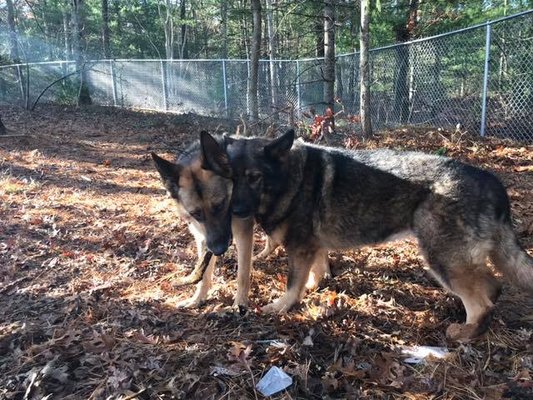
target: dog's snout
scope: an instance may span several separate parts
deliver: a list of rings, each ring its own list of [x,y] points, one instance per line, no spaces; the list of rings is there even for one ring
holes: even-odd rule
[[[219,256],[226,252],[229,246],[227,243],[217,243],[209,246],[208,247],[210,251],[212,251],[215,256]]]
[[[209,239],[207,242],[207,246],[210,251],[216,256],[219,256],[226,252],[231,242],[231,234],[227,235],[226,234],[224,238],[220,237],[216,238],[217,239],[210,241]]]
[[[242,207],[236,206],[234,206],[232,210],[233,214],[238,217],[241,218],[246,218],[251,216],[252,214],[252,210],[248,207],[240,206]]]

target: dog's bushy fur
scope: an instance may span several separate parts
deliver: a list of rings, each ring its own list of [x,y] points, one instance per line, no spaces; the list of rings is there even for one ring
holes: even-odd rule
[[[418,239],[420,249],[436,279],[445,287],[460,297],[468,315],[465,326],[454,324],[447,329],[449,337],[460,340],[478,336],[488,328],[494,305],[500,293],[500,285],[486,266],[488,256],[500,271],[514,283],[529,290],[533,290],[533,261],[519,245],[512,230],[509,201],[504,187],[492,173],[445,157],[413,152],[401,152],[389,150],[349,151],[307,144],[297,141],[293,146],[294,131],[274,140],[259,138],[242,139],[226,138],[224,146],[209,151],[224,153],[229,158],[233,182],[232,211],[242,217],[253,216],[273,239],[285,246],[289,259],[288,289],[281,298],[263,309],[268,312],[285,312],[301,298],[311,265],[328,250],[354,248],[362,245],[383,242],[408,231]],[[215,161],[208,168],[218,168]]]

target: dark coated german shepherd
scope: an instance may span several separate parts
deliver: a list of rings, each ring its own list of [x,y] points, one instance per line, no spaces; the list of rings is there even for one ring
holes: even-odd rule
[[[485,265],[488,257],[514,284],[533,291],[533,260],[520,246],[512,229],[509,200],[505,188],[493,174],[448,158],[414,152],[400,152],[391,150],[349,151],[295,142],[292,129],[278,139],[226,137],[223,143],[211,142],[212,146],[204,147],[204,167],[233,180],[231,211],[239,218],[253,217],[275,241],[285,246],[289,260],[288,291],[279,299],[263,308],[267,312],[284,312],[300,300],[312,264],[325,256],[327,251],[345,249],[386,241],[405,233],[413,234],[418,240],[419,247],[436,279],[446,288],[461,298],[467,314],[466,325],[453,324],[446,330],[449,338],[459,340],[468,340],[488,330],[495,303],[500,294],[500,284]]]

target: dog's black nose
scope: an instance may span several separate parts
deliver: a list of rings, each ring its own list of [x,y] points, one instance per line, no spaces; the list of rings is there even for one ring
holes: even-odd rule
[[[251,216],[252,216],[252,210],[248,208],[240,207],[233,207],[232,211],[233,215],[234,215],[240,218],[247,218]]]
[[[219,256],[223,254],[228,249],[229,245],[228,243],[224,244],[225,243],[214,243],[216,244],[208,245],[209,250],[216,256]]]

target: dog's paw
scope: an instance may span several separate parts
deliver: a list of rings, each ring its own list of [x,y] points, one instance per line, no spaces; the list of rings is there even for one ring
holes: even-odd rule
[[[248,310],[248,304],[246,303],[241,303],[236,301],[232,304],[231,308],[236,312],[241,313],[239,314],[246,313],[246,310]]]
[[[305,288],[312,291],[317,289],[319,287],[320,283],[324,281],[325,280],[331,279],[331,274],[329,270],[330,269],[326,270],[322,270],[317,273],[316,271],[311,270],[309,274],[308,279],[305,285]]]
[[[446,335],[447,339],[458,342],[463,343],[467,343],[480,336],[484,332],[480,332],[480,327],[476,324],[461,324],[453,323],[448,327],[446,331]]]
[[[229,309],[233,314],[241,316],[246,316],[244,315],[248,314],[249,309],[248,309],[247,305],[240,304],[234,303]]]
[[[309,275],[308,279],[305,285],[305,288],[308,290],[314,290],[318,288],[320,282],[320,278],[312,271],[309,274]]]
[[[261,312],[265,314],[280,314],[284,313],[288,311],[292,305],[285,302],[281,300],[277,300],[261,308]]]
[[[261,308],[261,312],[264,314],[276,314],[280,313],[280,311],[274,302],[270,304],[266,305]]]
[[[205,303],[206,299],[204,298],[196,298],[192,298],[183,300],[176,303],[176,308],[187,309],[199,308]]]
[[[248,311],[248,301],[247,296],[236,296],[236,297],[232,306],[233,310],[237,313],[242,316],[246,315]]]
[[[248,296],[243,294],[237,293],[233,303],[233,307],[236,309],[245,308],[247,308],[248,304]]]
[[[470,323],[460,324],[454,323],[449,326],[446,331],[446,337],[451,340],[465,343],[470,341],[479,337],[488,331],[491,322],[493,317],[494,307],[489,307],[482,317],[478,318],[477,323]]]

